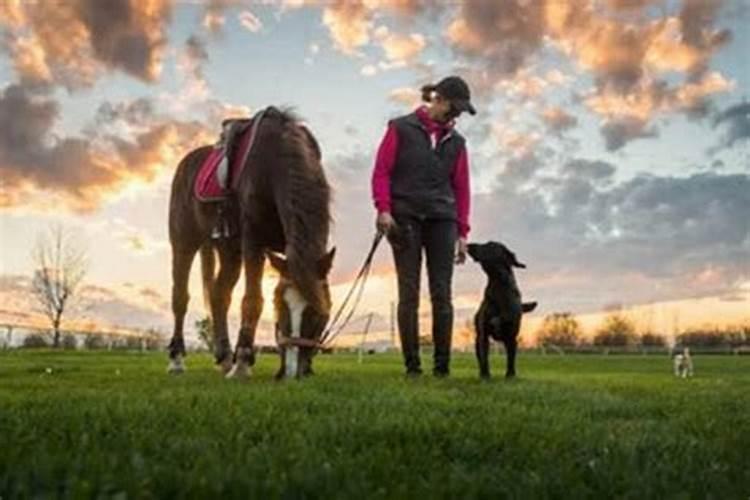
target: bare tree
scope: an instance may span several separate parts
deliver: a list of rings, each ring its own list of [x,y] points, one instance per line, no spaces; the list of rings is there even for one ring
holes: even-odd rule
[[[572,313],[568,312],[554,313],[545,316],[544,320],[537,333],[537,341],[540,345],[545,346],[571,347],[576,345],[580,342],[582,335],[581,327],[578,321]]]
[[[62,316],[70,305],[80,284],[85,276],[87,265],[86,253],[81,243],[75,239],[72,233],[59,225],[51,227],[47,232],[39,235],[37,242],[32,251],[32,257],[34,268],[32,283],[32,291],[51,323],[53,331],[53,347],[60,347],[60,327]]]

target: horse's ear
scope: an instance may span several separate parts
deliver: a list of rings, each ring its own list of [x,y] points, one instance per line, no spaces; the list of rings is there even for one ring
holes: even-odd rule
[[[318,274],[319,278],[323,279],[327,276],[330,271],[332,267],[333,261],[336,251],[336,247],[333,247],[330,251],[325,254],[318,262]]]
[[[283,275],[287,273],[288,266],[286,258],[283,256],[274,252],[267,252],[266,254],[273,268],[278,272]]]

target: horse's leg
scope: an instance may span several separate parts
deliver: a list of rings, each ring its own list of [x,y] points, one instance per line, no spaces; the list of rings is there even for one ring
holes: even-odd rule
[[[228,336],[227,313],[231,303],[232,291],[240,276],[242,259],[240,245],[237,239],[222,240],[218,246],[219,251],[220,269],[211,291],[211,304],[214,332],[215,361],[225,374],[232,368],[231,349]]]
[[[173,245],[172,268],[173,287],[172,292],[172,307],[174,318],[174,329],[172,338],[169,345],[169,353],[170,361],[168,369],[168,373],[182,373],[185,369],[183,358],[185,354],[185,347],[183,333],[184,318],[187,311],[187,306],[189,301],[188,284],[191,266],[198,248],[178,248]]]
[[[253,349],[255,334],[258,322],[262,312],[263,302],[261,283],[265,258],[261,248],[244,248],[243,254],[246,282],[245,294],[242,303],[241,318],[242,324],[238,336],[234,358],[234,365],[226,377],[231,378],[243,378],[247,376],[250,368],[255,363],[255,358]]]

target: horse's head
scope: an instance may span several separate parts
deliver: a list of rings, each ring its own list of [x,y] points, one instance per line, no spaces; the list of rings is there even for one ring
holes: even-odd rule
[[[281,349],[282,361],[280,375],[288,377],[298,377],[312,374],[312,356],[316,345],[328,322],[331,309],[331,302],[328,278],[335,253],[334,248],[317,260],[313,274],[296,272],[288,260],[279,254],[269,253],[268,257],[272,265],[281,275],[274,293],[274,302],[277,334]]]

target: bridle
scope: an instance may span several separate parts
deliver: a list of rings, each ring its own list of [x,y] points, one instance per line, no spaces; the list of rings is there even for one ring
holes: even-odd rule
[[[300,337],[290,337],[282,333],[277,322],[275,328],[275,338],[279,347],[302,347],[322,350],[330,346],[335,339],[351,319],[362,297],[364,289],[376,250],[384,234],[378,230],[375,236],[369,251],[349,291],[330,322],[318,339],[312,339]],[[356,295],[349,311],[340,324],[338,323],[347,304],[354,294],[356,289]]]

